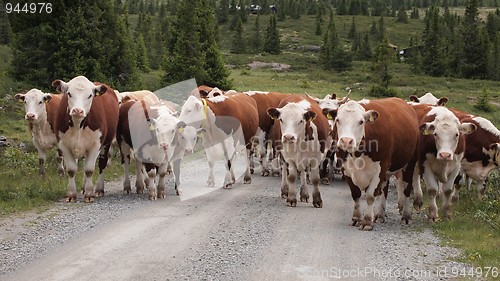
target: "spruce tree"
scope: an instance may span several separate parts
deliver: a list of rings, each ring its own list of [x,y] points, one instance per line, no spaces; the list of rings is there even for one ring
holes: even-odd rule
[[[7,13],[1,10],[0,15],[0,45],[6,45],[10,43],[12,39],[12,35],[13,36],[11,27],[9,17]],[[0,0],[0,4],[2,8],[6,6],[4,6],[4,1]]]
[[[315,34],[317,35],[321,35],[322,33],[323,18],[322,15],[322,9],[318,9],[317,12],[315,22]]]
[[[397,22],[404,23],[408,23],[408,16],[405,10],[403,5],[402,4],[397,14]]]
[[[368,33],[365,33],[365,34],[361,43],[361,46],[359,51],[358,52],[358,59],[367,61],[371,60],[373,56],[372,51],[370,46]]]
[[[441,76],[444,74],[446,69],[445,64],[445,58],[443,36],[442,37],[441,27],[439,23],[439,8],[435,7],[431,7],[428,11],[426,15],[424,32],[422,38],[423,42],[422,53],[422,66],[425,73],[432,76]]]
[[[228,22],[229,16],[229,1],[227,0],[221,0],[219,3],[219,5],[217,11],[217,19],[220,24],[223,24]]]
[[[258,14],[255,19],[255,21],[253,29],[253,34],[251,38],[250,39],[250,44],[252,48],[255,53],[259,53],[262,49],[263,42],[262,41],[262,33],[260,27],[260,17]]]
[[[484,55],[478,47],[480,44],[479,32],[480,34],[479,26],[480,22],[478,8],[478,0],[469,0],[466,9],[463,20],[462,30],[463,46],[463,50],[461,55],[462,59],[460,66],[460,72],[464,78],[480,78],[484,76],[485,69],[478,63],[484,60]]]
[[[143,35],[141,34],[140,34],[135,45],[136,63],[138,68],[143,71],[148,72],[149,72],[149,68],[148,57]]]
[[[354,16],[352,19],[352,23],[348,34],[348,38],[350,39],[354,39],[356,37],[357,33],[355,18]]]
[[[264,46],[264,51],[269,53],[272,54],[281,54],[280,38],[277,27],[276,20],[276,16],[272,15],[269,20],[269,24],[266,30],[266,36]]]
[[[492,63],[493,67],[492,70],[491,79],[498,81],[500,81],[500,32],[497,32],[495,38],[492,50]]]
[[[373,66],[374,74],[377,78],[377,85],[373,86],[370,90],[370,95],[377,97],[387,97],[396,96],[396,92],[389,87],[392,79],[392,75],[390,74],[389,69],[391,61],[392,53],[391,49],[388,46],[388,42],[387,38],[384,33],[382,41],[378,47],[376,53],[376,57]]]
[[[243,31],[243,26],[241,18],[238,18],[237,26],[236,27],[233,36],[231,52],[237,54],[241,54],[246,52],[246,44],[245,39],[243,35],[244,29]]]

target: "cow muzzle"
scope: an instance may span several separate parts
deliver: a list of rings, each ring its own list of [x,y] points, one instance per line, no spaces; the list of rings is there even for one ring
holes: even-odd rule
[[[73,108],[71,111],[70,115],[73,117],[80,118],[81,118],[85,117],[85,111],[83,109],[79,108]]]
[[[185,149],[185,152],[188,153],[192,153],[193,151],[193,149]]]
[[[355,142],[353,138],[345,137],[341,137],[338,142],[338,145],[341,149],[350,151],[351,150],[355,148]]]
[[[453,155],[451,153],[445,152],[439,152],[437,156],[437,159],[440,160],[444,160],[449,161],[453,160]]]
[[[165,143],[160,143],[159,145],[161,149],[166,150],[168,150],[169,146],[169,144]]]
[[[28,113],[25,115],[25,119],[29,121],[35,121],[36,119],[36,115],[33,113]]]
[[[285,134],[284,136],[283,134],[282,141],[284,143],[294,143],[296,141],[296,137],[294,135],[290,134]]]

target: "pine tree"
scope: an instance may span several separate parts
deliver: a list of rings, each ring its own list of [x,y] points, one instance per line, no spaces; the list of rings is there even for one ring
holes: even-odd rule
[[[362,41],[360,49],[358,53],[358,59],[363,60],[367,60],[365,61],[371,60],[373,56],[372,51],[370,46],[368,33],[365,33],[364,37]]]
[[[462,35],[464,43],[463,50],[461,55],[462,59],[460,66],[460,72],[464,78],[481,78],[485,76],[486,69],[484,67],[485,54],[481,53],[483,48],[478,48],[481,44],[479,24],[480,22],[478,8],[478,0],[469,0],[466,9],[463,20]]]
[[[348,38],[350,39],[354,39],[356,37],[357,33],[355,18],[354,16],[352,19],[352,23],[348,34]]]
[[[255,19],[255,23],[253,29],[253,35],[250,39],[250,44],[252,48],[255,53],[259,53],[262,49],[262,44],[263,46],[262,40],[262,36],[260,26],[260,17],[258,14]]]
[[[285,0],[279,0],[277,16],[277,20],[280,21],[285,21],[287,16],[286,12],[288,7],[287,6]]]
[[[337,32],[333,18],[333,12],[331,12],[329,21],[328,28],[325,33],[323,43],[321,47],[320,58],[320,64],[326,69],[331,69],[339,71],[344,71],[349,69],[352,65],[352,55],[349,51],[344,50],[340,43],[340,39]]]
[[[378,32],[378,36],[379,40],[383,40],[384,39],[385,29],[384,17],[382,15],[379,19],[378,26],[379,30]]]
[[[135,52],[136,56],[136,63],[138,68],[143,71],[148,72],[149,72],[149,68],[148,57],[143,35],[141,33],[137,39]]]
[[[373,69],[377,78],[377,85],[372,87],[370,90],[370,95],[377,97],[387,97],[396,96],[395,90],[391,89],[389,86],[393,76],[389,73],[389,69],[392,55],[390,54],[392,53],[390,48],[388,48],[388,41],[386,36],[384,34],[381,44],[377,47],[376,58],[373,65]]]
[[[227,0],[221,0],[219,3],[219,5],[217,11],[217,19],[220,24],[222,24],[227,23],[227,22],[229,18],[229,1]]]
[[[247,23],[248,17],[248,12],[245,6],[245,4],[243,0],[240,0],[239,3],[240,8],[239,13],[242,23]]]
[[[340,4],[338,8],[337,9],[337,15],[346,15],[348,14],[348,10],[346,0],[340,0]]]
[[[491,79],[498,81],[500,81],[500,32],[497,32],[495,38],[492,50],[492,63],[493,67],[492,70]]]
[[[424,72],[429,75],[434,76],[442,76],[445,72],[446,69],[445,64],[445,56],[443,44],[444,44],[441,29],[439,22],[439,8],[431,7],[428,11],[426,15],[424,33],[422,37],[423,42],[422,55],[422,64]]]
[[[188,79],[195,78],[199,84],[205,84],[211,86],[215,86],[226,89],[231,87],[231,82],[229,79],[229,71],[225,68],[216,39],[216,25],[214,12],[212,7],[207,0],[181,0],[177,9],[177,21],[174,27],[174,32],[176,36],[173,43],[174,47],[170,55],[164,64],[165,72],[163,79],[164,83],[174,83]]]
[[[243,35],[244,29],[243,31],[243,26],[241,18],[239,18],[234,33],[232,43],[232,47],[231,52],[237,54],[245,53],[246,51],[246,44],[245,39]]]
[[[13,35],[8,14],[6,12],[2,11],[1,13],[0,11],[0,45],[6,45],[10,43]],[[0,0],[0,4],[2,8],[6,6],[4,6],[4,1]]]
[[[266,30],[266,36],[264,46],[264,51],[269,53],[272,54],[281,54],[280,38],[277,27],[276,20],[276,16],[272,15],[269,20],[269,24]]]
[[[398,11],[397,16],[397,22],[404,23],[408,23],[408,16],[405,10],[403,4]]]
[[[315,34],[317,35],[321,35],[322,33],[323,18],[322,15],[322,9],[318,9],[317,12],[315,22]]]

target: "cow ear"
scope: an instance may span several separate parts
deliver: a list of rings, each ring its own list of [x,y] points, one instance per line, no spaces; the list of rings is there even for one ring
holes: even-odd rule
[[[442,99],[441,97],[437,103],[438,106],[445,106],[446,104],[449,100],[447,97],[442,97]]]
[[[420,102],[418,97],[415,95],[410,95],[409,98],[409,100],[413,102],[418,103]]]
[[[311,121],[316,117],[316,113],[313,111],[307,111],[303,116],[306,121]]]
[[[205,98],[207,97],[209,93],[208,92],[204,90],[200,90],[199,93],[201,98]]]
[[[179,121],[177,124],[177,128],[180,128],[178,129],[183,128],[184,128],[188,125],[183,121]]]
[[[330,95],[330,99],[335,100],[337,99],[337,95],[334,93]]]
[[[373,122],[378,119],[379,115],[380,114],[376,111],[374,110],[370,110],[366,112],[364,116],[365,116],[365,120],[371,122]]]
[[[95,86],[94,90],[95,96],[99,96],[102,95],[106,93],[108,89],[105,85],[97,85],[99,86]]]
[[[52,99],[52,96],[49,94],[47,94],[43,96],[43,100],[46,104],[47,103]]]
[[[68,89],[68,87],[67,83],[66,83],[61,80],[57,79],[58,80],[54,80],[51,84],[51,86],[55,88],[57,92],[62,93],[66,93]]]
[[[334,120],[336,118],[337,114],[337,109],[333,109],[332,111],[332,109],[324,108],[322,111],[322,112],[326,117],[329,120]]]
[[[155,131],[157,127],[157,123],[155,119],[153,118],[149,118],[151,119],[147,119],[147,121],[149,125],[149,130],[151,131]]]
[[[433,133],[435,129],[435,126],[431,123],[425,123],[421,125],[420,126],[419,128],[423,135],[429,135]]]
[[[197,135],[200,136],[206,132],[206,129],[204,128],[200,128],[198,129],[197,130]]]
[[[477,128],[475,124],[466,122],[459,125],[459,132],[462,134],[469,134],[475,131]]]
[[[25,94],[17,93],[19,94],[16,94],[14,98],[20,102],[24,102],[25,100]]]
[[[272,107],[267,110],[267,114],[273,119],[278,119],[280,115],[280,111],[276,108]]]

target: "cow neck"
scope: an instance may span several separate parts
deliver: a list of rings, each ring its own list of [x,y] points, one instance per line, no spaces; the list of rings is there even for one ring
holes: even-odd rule
[[[201,128],[206,128],[208,122],[207,121],[208,116],[207,115],[208,109],[208,105],[206,99],[202,98],[203,110],[203,118],[201,126]]]
[[[43,136],[45,136],[50,133],[52,132],[52,127],[48,120],[47,116],[45,115],[46,116],[41,116],[38,118],[42,118],[46,119],[44,121],[36,122],[29,122],[29,127],[32,134],[34,136],[36,135],[39,139]]]

